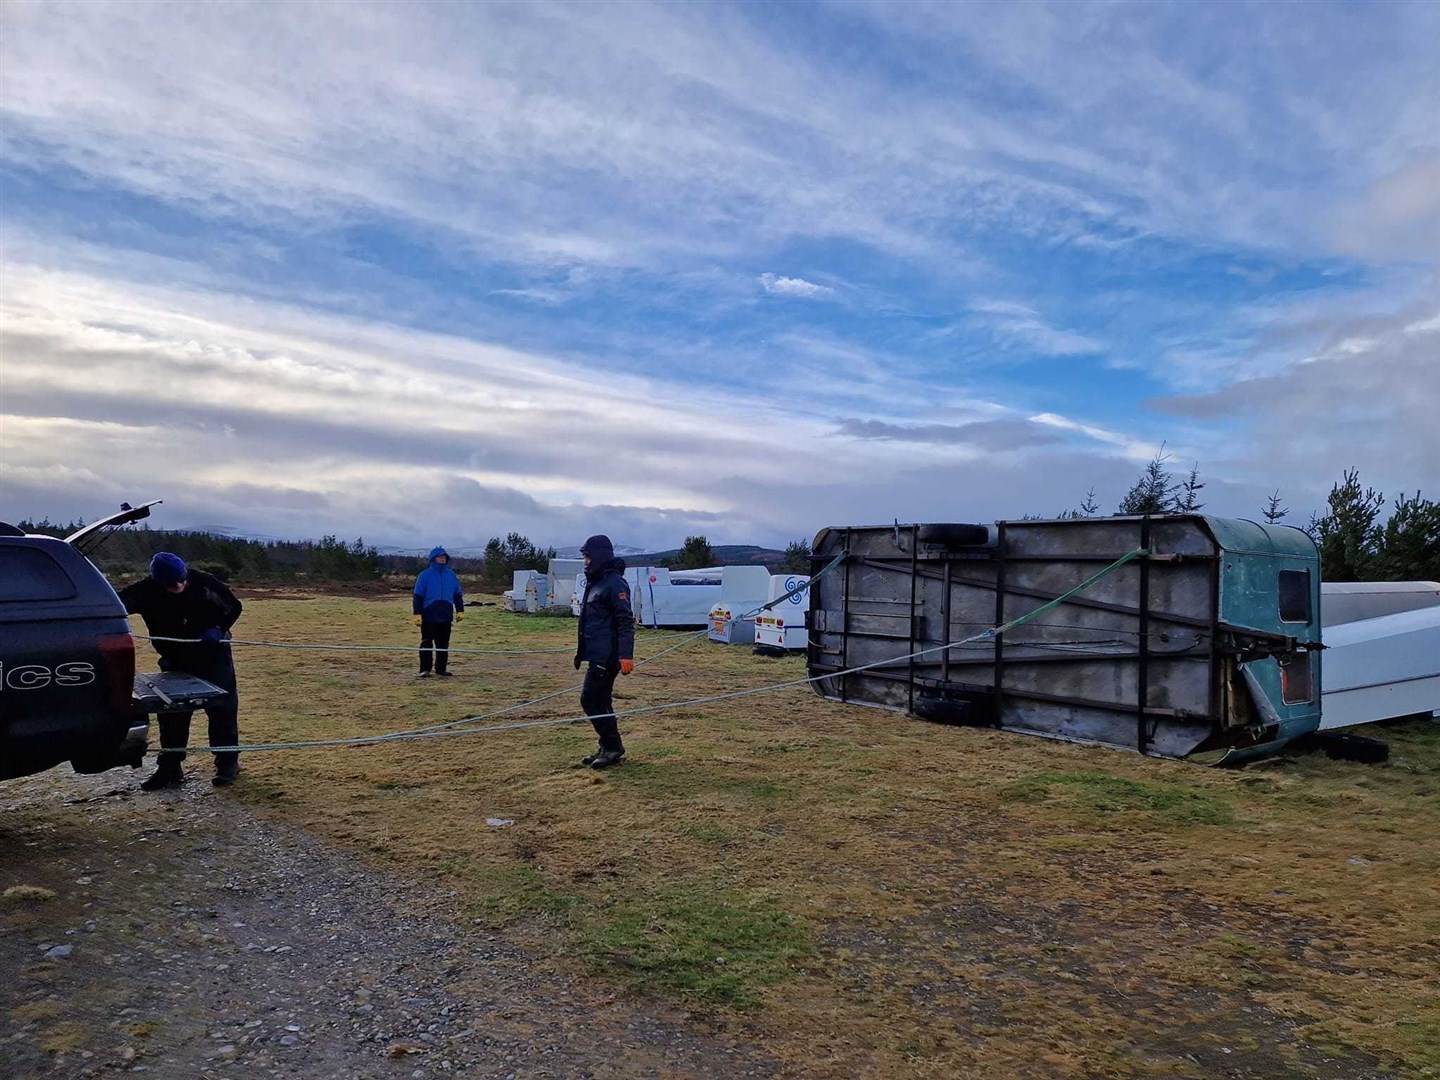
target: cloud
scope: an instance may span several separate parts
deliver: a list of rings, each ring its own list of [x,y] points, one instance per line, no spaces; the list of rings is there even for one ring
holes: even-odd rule
[[[375,215],[446,235],[496,257],[541,264],[638,266],[775,249],[793,238],[838,239],[942,267],[956,257],[954,236],[999,229],[1030,236],[1153,233],[1312,249],[1337,201],[1401,166],[1404,148],[1434,149],[1436,15],[1424,4],[1386,5],[1359,37],[1341,8],[1317,10],[1303,27],[1264,7],[1226,21],[1172,8],[991,6],[983,19],[949,5],[848,5],[849,19],[819,22],[807,49],[743,8],[659,5],[520,7],[370,4],[363,21],[332,5],[166,5],[38,4],[9,7],[0,61],[0,143],[14,164],[66,171],[211,216],[308,228]],[[843,34],[865,18],[862,60]]]
[[[940,446],[955,445],[985,450],[994,453],[1006,453],[1060,441],[1061,435],[1022,419],[1001,419],[960,424],[897,424],[874,420],[851,418],[841,421],[836,434],[858,439],[928,444]]]
[[[670,547],[688,532],[704,532],[714,541],[780,541],[818,527],[816,515],[845,504],[855,520],[886,506],[891,517],[945,513],[949,482],[927,491],[895,477],[922,474],[946,461],[954,483],[972,479],[1003,441],[1014,458],[1045,449],[1043,432],[988,403],[909,393],[914,412],[883,421],[841,423],[813,395],[803,413],[785,396],[614,375],[591,363],[205,291],[131,285],[11,263],[2,267],[9,291],[0,306],[5,414],[0,420],[0,498],[11,513],[85,518],[124,499],[165,498],[167,525],[242,522],[250,532],[273,536],[362,535],[372,542],[412,546],[417,529],[473,544],[516,528],[544,543],[563,544],[601,528],[639,546]],[[1035,499],[1061,504],[1069,479],[1032,477]],[[1070,462],[1081,476],[1110,467],[1081,453]],[[952,426],[923,418],[926,413],[978,417]]]
[[[1033,307],[1012,301],[992,299],[979,299],[969,304],[969,309],[979,323],[987,328],[998,340],[1044,356],[1077,356],[1104,352],[1104,343],[1079,333],[1050,326]]]
[[[810,299],[817,299],[834,294],[834,288],[813,283],[801,278],[785,277],[766,272],[758,278],[765,292],[779,295]]]
[[[1224,432],[1224,458],[1215,463],[1237,478],[1290,488],[1297,503],[1303,493],[1315,506],[1346,467],[1358,466],[1367,483],[1392,492],[1423,484],[1433,498],[1440,485],[1440,351],[1440,294],[1433,294],[1386,316],[1353,316],[1330,321],[1318,346],[1274,373],[1236,381],[1212,392],[1157,398],[1149,404],[1160,412],[1207,423]]]
[[[1432,153],[1375,181],[1363,199],[1340,208],[1336,215],[1335,238],[1340,249],[1367,258],[1389,259],[1398,258],[1419,259],[1433,262],[1440,253],[1440,153]]]

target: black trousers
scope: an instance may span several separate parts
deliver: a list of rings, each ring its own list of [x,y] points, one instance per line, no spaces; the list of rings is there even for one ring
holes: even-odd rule
[[[203,646],[204,652],[179,662],[162,660],[160,666],[166,671],[182,671],[206,680],[229,692],[227,697],[204,709],[208,720],[208,743],[212,746],[233,746],[238,744],[238,690],[230,645]],[[163,768],[177,768],[186,755],[182,749],[188,745],[193,711],[187,710],[158,714],[161,752],[157,764]],[[217,771],[230,771],[238,765],[238,751],[214,754]]]
[[[436,673],[445,673],[448,665],[448,653],[453,623],[449,622],[432,622],[427,620],[421,622],[420,669],[422,673],[430,671],[432,666],[432,656]]]
[[[580,698],[582,709],[589,718],[599,738],[600,746],[607,751],[623,751],[623,745],[618,729],[618,721],[614,714],[613,701],[613,689],[618,673],[618,664],[601,664],[592,662],[586,672]]]

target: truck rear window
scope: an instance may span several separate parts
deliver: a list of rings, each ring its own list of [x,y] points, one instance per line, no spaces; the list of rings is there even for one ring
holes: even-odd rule
[[[63,567],[45,551],[30,547],[6,545],[0,545],[0,602],[47,601],[70,599],[76,595],[75,585]]]

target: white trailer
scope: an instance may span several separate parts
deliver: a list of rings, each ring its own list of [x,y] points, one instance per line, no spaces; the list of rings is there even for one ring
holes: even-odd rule
[[[665,567],[635,566],[624,570],[624,576],[630,587],[630,600],[636,620],[640,625],[651,627],[699,627],[708,625],[709,610],[719,600],[721,573],[720,568],[686,571],[672,571]],[[571,602],[572,611],[578,618],[586,586],[585,574],[576,575]]]
[[[721,596],[708,613],[709,622],[708,641],[726,644],[751,644],[755,639],[755,612],[767,602],[772,574],[763,566],[727,566],[721,569]]]
[[[1428,581],[1402,582],[1322,582],[1321,589],[1322,600],[1321,605],[1322,626],[1327,627],[1369,619],[1401,612],[1440,606],[1440,582]]]
[[[513,572],[512,589],[503,594],[504,610],[516,612],[529,612],[537,609],[533,605],[539,596],[549,594],[545,590],[545,576],[542,572],[534,570],[518,570]]]
[[[710,609],[721,599],[721,568],[672,572],[667,567],[628,567],[624,573],[631,586],[631,602],[639,624],[653,628],[703,627],[708,625]]]
[[[1433,606],[1327,627],[1324,631],[1322,698],[1320,731],[1424,713],[1440,713],[1440,607]]]
[[[578,614],[578,595],[576,595],[576,583],[583,575],[583,559],[570,559],[554,558],[549,561],[547,572],[550,605],[563,605],[568,603],[574,613]]]
[[[767,604],[786,598],[756,618],[754,652],[763,655],[782,655],[788,652],[804,650],[808,643],[809,576],[791,574],[771,576]]]

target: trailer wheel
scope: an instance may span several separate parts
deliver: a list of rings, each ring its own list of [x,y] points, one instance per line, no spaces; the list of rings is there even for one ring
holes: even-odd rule
[[[1381,740],[1335,732],[1314,732],[1297,741],[1297,749],[1305,751],[1323,751],[1330,759],[1367,764],[1382,763],[1389,759],[1389,745]]]
[[[949,547],[966,547],[986,545],[990,538],[990,528],[984,525],[960,523],[924,524],[917,531],[918,542]]]
[[[921,720],[955,726],[982,727],[992,726],[992,715],[988,704],[976,701],[929,697],[916,697],[911,715]]]

